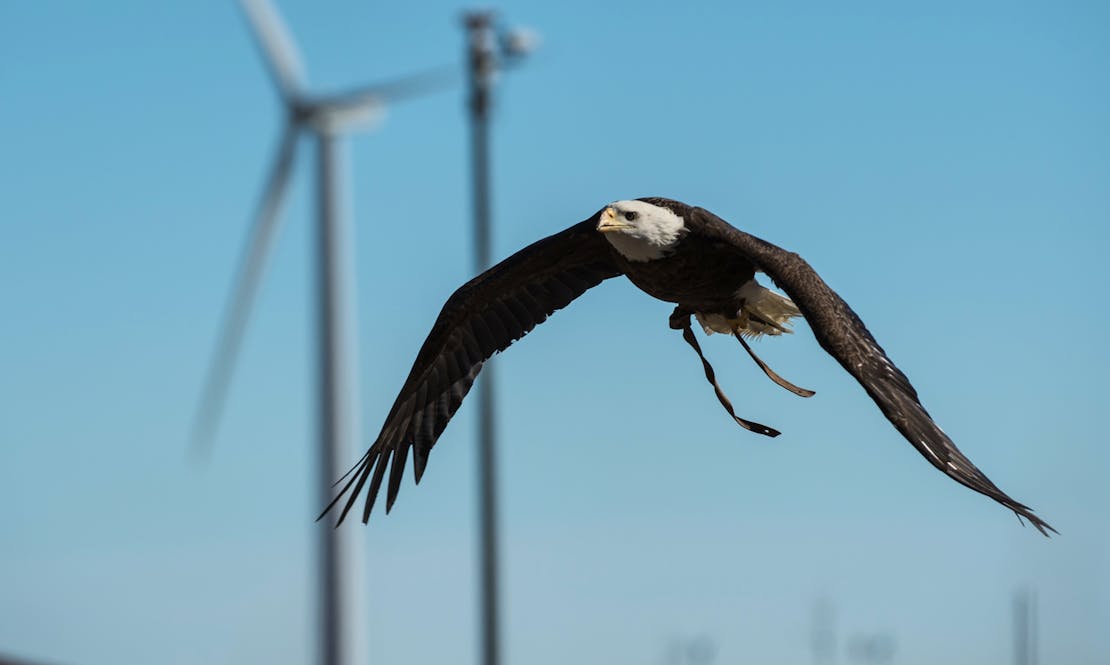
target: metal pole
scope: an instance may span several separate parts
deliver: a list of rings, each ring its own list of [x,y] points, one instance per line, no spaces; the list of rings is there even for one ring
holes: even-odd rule
[[[827,597],[820,597],[815,602],[812,613],[811,644],[813,655],[813,661],[815,665],[831,665],[835,662],[836,646],[835,610],[831,600]]]
[[[1029,665],[1039,665],[1039,617],[1038,598],[1035,590],[1030,590],[1029,594],[1030,602],[1030,611],[1029,622],[1030,626],[1029,653]]]
[[[1014,635],[1014,647],[1015,665],[1032,665],[1032,661],[1029,647],[1030,645],[1029,598],[1026,590],[1022,589],[1015,593],[1013,605]]]
[[[315,128],[318,147],[318,188],[319,222],[318,251],[319,379],[320,383],[319,424],[321,461],[318,472],[318,506],[330,501],[334,480],[343,474],[345,461],[349,459],[357,433],[353,407],[357,404],[354,370],[357,360],[348,305],[353,302],[349,222],[345,214],[341,191],[341,145],[327,126]],[[366,627],[357,600],[361,595],[356,539],[351,529],[335,529],[324,520],[316,525],[319,535],[320,584],[319,589],[319,662],[323,665],[356,665],[364,660],[359,636]]]
[[[1014,642],[1015,664],[1020,665],[1035,665],[1039,662],[1038,633],[1038,613],[1036,592],[1030,588],[1024,588],[1017,591],[1014,598]]]
[[[485,665],[498,665],[500,661],[498,585],[498,548],[497,525],[494,367],[487,361],[478,381],[478,471],[479,493],[481,663]],[[466,14],[465,23],[468,33],[468,44],[473,191],[475,270],[480,273],[491,265],[491,237],[489,163],[489,117],[494,69],[494,41],[491,12],[474,12]]]

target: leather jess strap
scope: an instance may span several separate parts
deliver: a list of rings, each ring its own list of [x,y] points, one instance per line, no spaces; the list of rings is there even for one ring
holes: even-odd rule
[[[781,432],[769,427],[737,416],[731,402],[724,393],[716,381],[715,373],[711,365],[705,357],[689,323],[688,316],[681,327],[683,338],[697,353],[702,363],[706,377],[713,387],[716,395],[721,404],[733,419],[742,427],[750,431],[776,438]]]

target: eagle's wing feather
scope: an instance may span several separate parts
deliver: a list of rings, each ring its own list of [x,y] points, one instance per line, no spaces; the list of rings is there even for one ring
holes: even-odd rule
[[[963,454],[933,420],[922,405],[915,390],[905,375],[894,365],[854,311],[821,278],[800,256],[737,229],[705,209],[695,208],[690,212],[692,222],[708,234],[735,247],[743,257],[752,262],[786,292],[802,312],[820,345],[860,383],[892,424],[930,463],[958,482],[995,500],[1028,520],[1045,535],[1054,529],[1025,506],[1005,494]]]
[[[530,245],[463,285],[447,300],[422,347],[380,433],[331,504],[324,510],[325,514],[349,493],[338,521],[342,522],[369,479],[370,485],[363,512],[363,521],[367,522],[390,461],[386,508],[388,513],[396,499],[408,453],[412,448],[415,480],[420,482],[430,450],[464,399],[486,360],[522,337],[556,311],[602,281],[620,274],[603,237],[596,231],[596,216]]]

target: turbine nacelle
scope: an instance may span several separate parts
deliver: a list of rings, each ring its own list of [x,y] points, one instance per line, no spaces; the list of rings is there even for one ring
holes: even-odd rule
[[[249,25],[270,76],[287,109],[291,122],[298,127],[309,126],[318,131],[331,134],[359,126],[375,125],[383,118],[385,106],[389,102],[444,88],[460,79],[457,67],[443,67],[423,72],[393,81],[363,86],[343,92],[320,95],[309,93],[303,60],[286,26],[268,0],[240,0],[239,4]]]
[[[376,129],[384,119],[386,111],[385,101],[374,98],[369,98],[353,103],[325,98],[318,100],[307,100],[301,99],[290,105],[289,112],[290,121],[294,126],[303,127],[307,126],[317,133],[330,136],[354,130]]]

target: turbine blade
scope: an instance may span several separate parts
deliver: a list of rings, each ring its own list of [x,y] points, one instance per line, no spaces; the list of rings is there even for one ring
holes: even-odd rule
[[[401,100],[449,88],[462,80],[462,74],[457,65],[445,65],[399,79],[353,89],[340,94],[322,99],[321,105],[337,110],[372,109],[384,103]]]
[[[301,57],[284,23],[277,12],[268,0],[240,0],[240,6],[251,27],[255,40],[262,54],[271,77],[285,98],[290,100],[300,95],[305,79]]]
[[[262,275],[280,217],[280,210],[295,155],[297,126],[290,122],[286,127],[270,174],[265,186],[241,258],[234,288],[224,316],[223,325],[209,369],[193,427],[191,445],[193,455],[200,459],[207,459],[216,428],[218,424],[240,344],[257,288]]]

